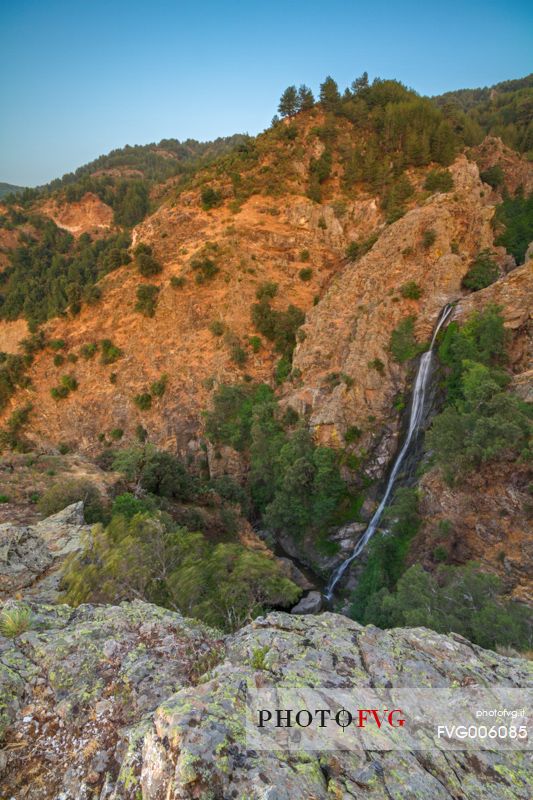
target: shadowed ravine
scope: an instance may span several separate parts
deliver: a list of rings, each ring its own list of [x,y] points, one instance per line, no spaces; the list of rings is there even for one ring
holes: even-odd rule
[[[331,600],[336,587],[353,561],[360,555],[378,528],[384,511],[391,497],[402,465],[411,448],[415,443],[425,417],[427,395],[433,370],[434,360],[434,346],[439,332],[448,320],[453,308],[452,304],[448,304],[442,309],[436,324],[429,349],[422,355],[420,359],[410,402],[411,407],[408,426],[404,441],[395,459],[381,500],[365,531],[358,542],[351,555],[340,564],[334,571],[331,576],[324,593],[326,600]]]

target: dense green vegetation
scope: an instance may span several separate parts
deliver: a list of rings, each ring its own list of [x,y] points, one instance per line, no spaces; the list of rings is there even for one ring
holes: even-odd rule
[[[84,515],[86,522],[90,524],[103,521],[108,517],[100,492],[90,481],[86,480],[69,479],[53,485],[42,494],[38,501],[37,506],[40,512],[46,517],[57,513],[73,503],[82,501],[84,505]]]
[[[16,409],[9,417],[4,428],[0,430],[0,451],[4,449],[8,449],[12,451],[19,451],[23,452],[27,446],[23,433],[24,429],[28,422],[33,407],[30,403]]]
[[[252,306],[252,320],[257,330],[270,341],[274,342],[276,351],[286,358],[290,363],[296,342],[296,332],[305,320],[305,313],[291,303],[285,311],[277,311],[271,307],[269,299],[272,295],[267,293],[268,283],[258,289],[259,302]],[[276,291],[278,287],[268,291]]]
[[[416,490],[408,488],[400,488],[396,492],[393,502],[385,512],[385,520],[388,531],[384,533],[377,532],[368,545],[365,565],[351,598],[350,616],[365,624],[380,624],[376,620],[376,602],[380,601],[382,590],[392,591],[406,567],[406,557],[410,541],[416,534],[420,526],[420,519],[418,511],[418,496]]]
[[[284,574],[278,562],[261,552],[253,551],[241,545],[236,534],[235,505],[246,506],[246,496],[242,489],[228,476],[207,482],[187,469],[179,459],[146,443],[117,453],[112,467],[122,473],[130,491],[116,497],[111,508],[103,511],[97,504],[96,512],[101,522],[86,539],[82,551],[70,558],[64,577],[65,600],[74,605],[87,601],[112,602],[123,599],[140,598],[174,609],[226,630],[232,630],[273,605],[285,607],[296,601],[301,591]],[[63,493],[61,499],[80,499],[80,493],[95,500],[82,485]],[[46,501],[46,508],[56,508],[58,487]]]
[[[266,526],[275,533],[283,531],[297,539],[307,531],[314,531],[317,536],[331,524],[335,510],[346,493],[346,487],[340,477],[337,453],[329,448],[316,446],[306,426],[298,423],[298,417],[289,422],[296,426],[286,431],[288,416],[282,417],[271,389],[265,385],[254,386],[244,384],[232,386],[221,386],[214,395],[212,411],[206,413],[206,435],[216,445],[227,444],[248,455],[250,466],[246,485],[254,512],[262,518]]]
[[[448,405],[434,420],[426,438],[433,453],[435,461],[442,469],[449,482],[488,461],[504,458],[530,457],[531,407],[506,390],[510,378],[500,369],[505,361],[505,333],[502,319],[496,306],[490,305],[481,313],[475,312],[461,328],[452,323],[448,328],[439,349],[439,354],[447,373],[446,381]]]
[[[145,145],[126,146],[112,151],[79,168],[73,173],[69,173],[42,187],[24,190],[21,197],[23,203],[29,203],[36,199],[60,190],[64,190],[66,199],[71,202],[79,199],[88,191],[94,192],[113,207],[115,191],[121,185],[120,193],[126,194],[130,183],[143,185],[142,193],[153,183],[159,183],[177,175],[185,175],[212,161],[224,153],[230,152],[248,138],[243,135],[237,134],[229,137],[222,137],[213,141],[201,142],[191,139],[181,142],[175,139],[166,139],[159,142]]]
[[[64,576],[65,601],[73,606],[85,601],[100,602],[114,602],[120,599],[140,598],[181,612],[224,630],[234,630],[273,605],[286,607],[297,600],[301,590],[285,576],[277,562],[263,553],[251,550],[236,542],[210,542],[203,533],[178,526],[166,516],[140,512],[130,519],[124,514],[115,515],[107,527],[97,526],[86,540],[81,554],[72,558]]]
[[[394,360],[399,363],[403,363],[413,358],[425,349],[425,346],[418,343],[415,337],[414,330],[414,326],[416,318],[414,315],[409,315],[399,322],[395,329],[392,331],[389,344],[389,349]],[[410,287],[407,296],[415,294]]]
[[[436,104],[448,116],[452,118],[456,115],[467,115],[470,122],[486,134],[501,137],[505,144],[517,150],[527,153],[533,151],[533,121],[532,117],[533,101],[533,73],[521,79],[505,81],[494,86],[475,89],[465,89],[446,93],[432,99]]]
[[[503,228],[496,239],[496,244],[504,246],[515,258],[518,264],[523,263],[528,245],[533,239],[533,192],[526,198],[521,191],[516,193],[515,197],[505,197],[501,205],[497,208],[494,220],[496,227]]]
[[[453,188],[454,184],[452,174],[447,170],[431,170],[428,174],[424,184],[424,188],[433,192],[448,192]]]
[[[395,591],[391,592],[385,586],[372,597],[363,618],[383,627],[410,626],[424,626],[443,633],[456,632],[482,647],[494,649],[499,646],[509,646],[524,650],[530,649],[533,642],[533,629],[530,610],[527,606],[503,600],[501,596],[501,581],[495,576],[480,571],[475,564],[470,563],[462,567],[442,566],[433,574],[427,572],[419,565],[412,566],[400,577]]]
[[[433,450],[435,461],[443,470],[450,484],[464,473],[495,459],[521,456],[528,459],[532,456],[529,446],[532,431],[531,420],[533,415],[531,407],[504,389],[505,383],[502,375],[479,363],[465,362],[460,387],[462,396],[434,419],[432,427],[428,434],[428,445]]]
[[[117,234],[104,239],[92,240],[88,234],[83,234],[77,241],[68,233],[58,228],[52,221],[34,217],[31,222],[37,231],[37,238],[28,237],[28,241],[9,254],[9,265],[0,275],[0,318],[12,320],[24,315],[34,325],[64,313],[69,308],[72,314],[78,312],[82,302],[94,302],[95,298],[91,291],[98,280],[104,275],[131,260],[127,251],[131,240],[127,234]]]
[[[0,200],[7,196],[17,194],[23,191],[24,187],[19,186],[3,182],[0,182]]]
[[[488,250],[482,250],[476,257],[470,265],[469,268],[462,281],[462,287],[475,291],[485,288],[495,282],[499,275],[498,265],[494,259],[494,253]]]
[[[147,284],[141,284],[137,287],[136,294],[137,300],[135,306],[135,310],[147,317],[154,317],[157,304],[158,295],[160,290],[158,286]]]

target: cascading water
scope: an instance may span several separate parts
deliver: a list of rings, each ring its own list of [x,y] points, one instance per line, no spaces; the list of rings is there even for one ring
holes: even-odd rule
[[[439,332],[448,319],[453,309],[452,304],[447,304],[442,310],[437,321],[432,338],[430,348],[421,356],[412,395],[411,409],[408,428],[404,442],[396,457],[381,501],[370,521],[368,526],[351,555],[339,565],[332,575],[324,593],[327,600],[331,600],[335,588],[352,562],[360,555],[377,529],[384,511],[392,492],[402,464],[417,433],[423,420],[427,389],[431,375],[434,356],[434,345]]]

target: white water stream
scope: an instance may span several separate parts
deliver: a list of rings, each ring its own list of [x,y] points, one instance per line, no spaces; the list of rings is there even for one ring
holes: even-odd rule
[[[335,588],[352,562],[360,555],[377,529],[384,511],[392,492],[402,464],[424,418],[424,411],[427,391],[430,381],[434,356],[434,346],[438,333],[449,317],[453,309],[453,305],[447,304],[442,310],[437,321],[432,338],[430,348],[421,356],[412,395],[411,409],[407,433],[403,444],[396,457],[382,498],[366,529],[351,555],[336,568],[331,577],[324,593],[327,600],[331,600]]]

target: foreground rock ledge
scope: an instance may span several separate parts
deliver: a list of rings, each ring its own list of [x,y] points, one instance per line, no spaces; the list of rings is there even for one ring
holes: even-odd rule
[[[493,685],[524,687],[531,685],[531,666],[526,660],[509,658],[482,649],[455,635],[442,636],[425,629],[381,630],[360,625],[339,615],[297,616],[274,612],[226,638],[197,622],[149,604],[135,602],[114,606],[35,606],[31,629],[12,640],[0,637],[0,706],[4,749],[0,752],[1,797],[117,800],[121,798],[227,800],[291,800],[365,798],[393,800],[531,798],[531,765],[525,753],[388,753],[260,754],[245,750],[241,694],[244,686],[261,687],[280,684],[302,687],[410,686]]]

